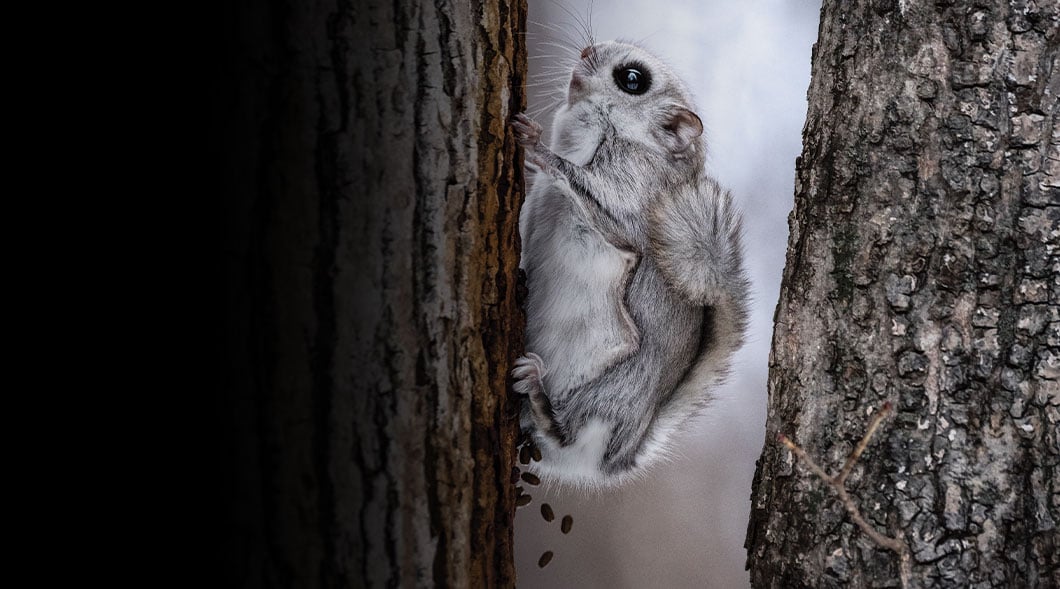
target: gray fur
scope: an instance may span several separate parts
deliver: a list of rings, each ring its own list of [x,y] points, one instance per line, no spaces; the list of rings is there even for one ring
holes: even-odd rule
[[[573,72],[567,105],[556,115],[551,150],[540,143],[541,127],[521,114],[511,124],[526,152],[527,164],[541,173],[521,213],[520,227],[524,242],[522,265],[528,276],[527,353],[514,370],[515,390],[528,396],[521,420],[545,456],[538,469],[547,478],[589,486],[615,485],[641,474],[652,461],[665,456],[673,433],[708,403],[711,389],[725,378],[732,353],[741,345],[745,325],[748,283],[743,272],[739,217],[730,195],[704,174],[702,126],[683,85],[664,63],[636,46],[612,42],[591,46]],[[615,68],[635,63],[652,75],[648,92],[636,96],[622,91],[612,79]]]

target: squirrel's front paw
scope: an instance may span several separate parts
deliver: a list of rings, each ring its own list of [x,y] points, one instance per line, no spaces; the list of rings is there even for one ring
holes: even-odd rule
[[[534,148],[540,141],[542,130],[542,126],[524,113],[520,113],[515,115],[514,119],[509,123],[515,132],[517,142],[528,149]]]

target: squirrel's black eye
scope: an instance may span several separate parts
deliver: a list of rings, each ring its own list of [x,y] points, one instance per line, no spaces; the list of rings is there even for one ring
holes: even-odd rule
[[[619,67],[614,72],[614,76],[616,83],[621,90],[631,94],[642,94],[648,90],[650,83],[650,77],[647,71],[633,67]]]

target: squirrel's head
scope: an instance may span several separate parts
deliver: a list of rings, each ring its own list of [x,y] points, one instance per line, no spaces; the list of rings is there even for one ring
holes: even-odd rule
[[[702,143],[703,123],[693,110],[687,89],[670,67],[658,58],[638,46],[617,42],[605,42],[585,47],[572,71],[565,104],[556,115],[556,130],[568,137],[560,139],[568,142],[577,141],[577,134],[611,134],[662,152],[676,159],[702,159]]]

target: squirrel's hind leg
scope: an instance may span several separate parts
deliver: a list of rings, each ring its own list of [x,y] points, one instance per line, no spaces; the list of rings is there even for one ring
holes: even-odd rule
[[[533,353],[529,353],[517,359],[512,374],[515,381],[512,389],[517,393],[527,395],[529,402],[530,412],[535,428],[541,433],[557,438],[557,442],[563,445],[563,437],[561,429],[556,421],[553,409],[544,389],[543,378],[546,373],[546,368],[541,357]]]

